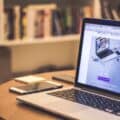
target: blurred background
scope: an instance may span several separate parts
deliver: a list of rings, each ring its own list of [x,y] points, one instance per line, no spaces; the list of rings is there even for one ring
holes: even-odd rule
[[[0,0],[0,83],[7,80],[11,79],[13,77],[24,75],[37,73],[57,70],[74,69],[76,68],[76,64],[79,44],[80,44],[80,35],[81,29],[82,19],[87,17],[90,18],[102,18],[107,19],[120,20],[120,1],[118,0],[73,0],[16,0]]]

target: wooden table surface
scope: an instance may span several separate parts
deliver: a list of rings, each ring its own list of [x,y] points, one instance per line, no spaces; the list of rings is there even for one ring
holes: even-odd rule
[[[10,92],[9,93],[9,88],[14,86],[18,86],[23,84],[24,83],[17,82],[13,80],[11,80],[7,82],[0,85],[0,117],[4,118],[6,120],[59,120],[63,119],[59,116],[54,115],[50,113],[44,111],[40,109],[35,108],[27,105],[22,104],[18,104],[16,100],[16,97],[18,94]],[[69,71],[65,71],[53,72],[38,74],[35,76],[40,76],[45,78],[47,79],[51,79],[51,78],[54,74],[65,73],[63,74],[73,75],[73,76],[75,75],[75,71],[73,70]],[[65,83],[58,81],[55,82],[63,83],[65,87],[66,86],[72,86],[72,84]]]

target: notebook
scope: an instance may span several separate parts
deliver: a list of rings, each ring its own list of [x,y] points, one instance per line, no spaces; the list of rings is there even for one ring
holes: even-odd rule
[[[38,83],[42,81],[43,81],[47,80],[45,78],[32,75],[25,75],[27,76],[23,76],[14,78],[15,81],[22,82],[28,84]]]

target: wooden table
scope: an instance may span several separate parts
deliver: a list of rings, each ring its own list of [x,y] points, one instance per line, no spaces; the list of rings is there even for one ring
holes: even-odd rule
[[[11,92],[9,92],[9,88],[13,86],[18,86],[23,84],[24,83],[20,83],[13,80],[11,80],[5,83],[0,85],[0,117],[2,117],[6,120],[59,120],[63,118],[60,118],[60,117],[44,111],[27,105],[22,104],[18,104],[16,100],[16,96],[19,95]],[[63,73],[70,75],[75,75],[75,71],[61,71],[57,72],[51,72],[47,73],[37,74],[37,76],[45,77],[47,79],[51,79],[51,78],[54,74]],[[64,83],[59,81],[59,83],[63,83],[65,87],[66,86],[70,86],[73,84]],[[57,80],[56,82],[58,82]]]

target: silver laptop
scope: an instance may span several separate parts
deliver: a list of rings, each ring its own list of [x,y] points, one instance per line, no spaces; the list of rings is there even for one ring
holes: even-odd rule
[[[120,58],[119,54],[120,42],[120,22],[113,21],[107,20],[91,19],[87,18],[83,20],[81,38],[78,59],[77,69],[74,87],[70,88],[61,89],[42,93],[38,93],[27,95],[17,97],[17,100],[24,103],[49,111],[67,118],[85,120],[120,120]],[[109,50],[112,50],[111,54],[115,53],[118,56],[113,59],[109,60],[104,63],[99,60],[98,57],[103,55],[99,55],[96,51],[96,39],[102,37],[105,39],[106,37],[107,41],[109,38]],[[106,43],[104,47],[106,47],[108,43]],[[98,45],[98,48],[103,47],[101,46],[99,47]],[[108,52],[107,55],[103,56],[108,56]],[[102,48],[100,49],[104,49],[106,48]]]
[[[110,39],[106,37],[99,37],[97,38],[96,39],[96,54],[100,61],[101,60],[103,62],[108,62],[108,61],[116,58],[117,56],[118,58],[119,53],[118,55],[115,49],[115,45],[113,48],[110,48],[111,44]]]

